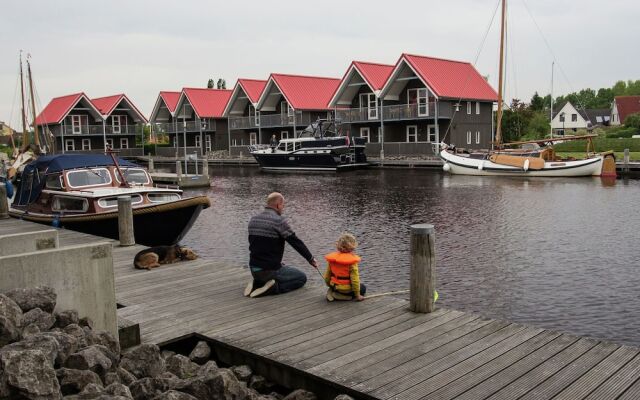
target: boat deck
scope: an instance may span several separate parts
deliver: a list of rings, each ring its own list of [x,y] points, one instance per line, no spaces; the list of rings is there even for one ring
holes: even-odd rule
[[[143,342],[162,344],[194,334],[225,345],[230,349],[253,356],[256,361],[317,381],[358,398],[381,399],[640,399],[640,349],[509,322],[489,319],[475,314],[449,309],[439,309],[431,314],[410,313],[406,300],[389,297],[379,297],[360,302],[325,302],[325,288],[311,285],[289,294],[253,299],[242,297],[242,291],[249,278],[248,271],[237,265],[230,265],[204,259],[165,266],[152,271],[137,270],[132,267],[133,256],[142,246],[116,247],[114,253],[117,302],[124,307],[118,310],[118,315],[140,324]],[[0,235],[42,229],[42,225],[12,220],[0,220]],[[60,229],[61,246],[104,239]],[[293,386],[299,381],[288,380]]]

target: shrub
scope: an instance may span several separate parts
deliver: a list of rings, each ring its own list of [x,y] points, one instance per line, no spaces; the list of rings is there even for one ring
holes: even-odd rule
[[[616,139],[618,138],[594,138],[593,141],[596,151],[604,151],[611,150],[619,152],[624,151],[624,149],[628,149],[632,152],[640,152],[640,139],[626,138]],[[586,148],[586,141],[568,141],[563,143],[559,143],[554,146],[557,152],[584,152]]]
[[[640,130],[640,113],[634,113],[627,116],[624,122],[624,126],[628,128],[635,128],[636,130]]]

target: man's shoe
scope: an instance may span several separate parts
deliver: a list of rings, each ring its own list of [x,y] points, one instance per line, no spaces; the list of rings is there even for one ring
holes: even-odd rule
[[[267,293],[275,284],[276,283],[274,279],[272,279],[268,281],[262,286],[254,290],[250,293],[250,297],[253,298],[258,297]]]
[[[333,298],[336,300],[351,300],[354,298],[350,295],[341,293],[337,291],[334,291],[333,294]]]
[[[327,292],[326,297],[327,301],[332,302],[333,300],[334,302],[333,291],[330,287]]]
[[[248,298],[253,290],[253,280],[251,280],[247,285],[244,290],[244,296]]]

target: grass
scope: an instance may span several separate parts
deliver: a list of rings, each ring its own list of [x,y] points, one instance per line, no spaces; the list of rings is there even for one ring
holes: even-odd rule
[[[585,158],[585,152],[556,152],[557,155],[562,158],[569,157],[573,157],[577,159]],[[630,161],[640,161],[640,152],[629,152]],[[621,161],[624,157],[624,152],[615,152],[616,160]]]

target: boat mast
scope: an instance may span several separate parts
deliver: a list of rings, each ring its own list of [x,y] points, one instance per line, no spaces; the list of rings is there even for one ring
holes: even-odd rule
[[[554,73],[554,61],[552,61],[551,82],[550,104],[550,138],[553,138],[553,130],[552,126],[553,118],[553,93]]]
[[[506,9],[506,0],[502,0],[502,5],[500,46],[499,73],[498,103],[496,125],[496,147],[500,149],[502,141],[501,130],[501,123],[503,115],[503,80],[504,58],[504,43],[505,31]]]
[[[32,74],[30,66],[29,55],[27,57],[27,68],[29,84],[31,103],[32,113],[33,119],[34,139],[34,143],[36,147],[36,152],[40,152],[41,147],[38,132],[38,128],[36,122],[36,115],[35,100],[33,86]]]
[[[20,53],[20,77],[21,99],[21,104],[22,126],[23,130],[22,141],[22,148],[25,152],[30,143],[29,139],[29,135],[27,129],[27,119],[25,109],[24,85],[23,70],[22,65],[21,52]]]

